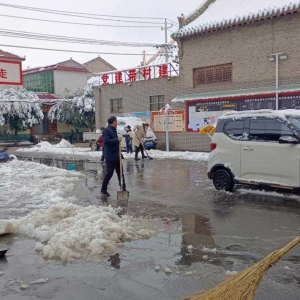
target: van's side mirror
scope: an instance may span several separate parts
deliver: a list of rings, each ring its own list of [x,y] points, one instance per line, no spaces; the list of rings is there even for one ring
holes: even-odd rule
[[[289,136],[283,136],[279,138],[279,143],[282,144],[299,144],[298,138],[297,140],[295,137]]]

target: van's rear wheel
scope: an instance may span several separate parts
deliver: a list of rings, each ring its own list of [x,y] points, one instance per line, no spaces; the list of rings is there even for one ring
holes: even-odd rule
[[[234,186],[234,182],[232,177],[230,173],[227,170],[223,169],[218,169],[213,175],[213,183],[214,187],[218,190],[232,191]]]

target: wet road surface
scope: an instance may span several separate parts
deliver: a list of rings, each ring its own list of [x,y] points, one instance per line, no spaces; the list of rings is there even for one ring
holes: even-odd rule
[[[34,251],[35,241],[22,236],[8,235],[0,238],[0,243],[9,246],[10,250],[6,258],[0,261],[0,271],[5,272],[0,278],[0,299],[6,300],[49,299],[61,300],[128,299],[158,300],[180,299],[184,296],[191,295],[214,286],[227,277],[226,271],[241,271],[287,243],[300,233],[300,198],[276,195],[256,194],[240,191],[233,193],[216,192],[206,176],[206,163],[177,160],[148,160],[136,162],[126,158],[124,165],[127,186],[130,193],[129,203],[119,203],[115,200],[118,187],[115,175],[108,188],[112,196],[106,201],[100,198],[100,188],[103,175],[102,165],[98,162],[84,161],[76,161],[77,170],[84,172],[87,176],[83,183],[74,192],[82,201],[82,205],[123,205],[125,213],[138,217],[153,218],[162,221],[163,226],[156,235],[148,240],[141,240],[127,243],[116,253],[110,253],[99,262],[91,262],[79,261],[69,264],[44,259]],[[258,289],[255,299],[300,299],[300,245],[290,252],[269,271]],[[35,154],[33,160],[49,165],[65,168],[68,161],[53,157],[43,158],[41,154]],[[27,289],[20,291],[20,285],[41,278],[49,278],[48,283],[32,285]],[[155,266],[168,267],[173,271],[170,275],[153,270]],[[16,215],[14,208],[10,209],[9,217]],[[1,219],[8,217],[6,210],[6,215],[0,214]]]

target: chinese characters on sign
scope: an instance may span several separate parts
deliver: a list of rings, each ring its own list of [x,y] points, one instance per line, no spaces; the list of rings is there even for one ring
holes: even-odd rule
[[[184,110],[170,110],[169,113],[169,132],[183,132],[185,131],[185,127],[184,114],[185,114]],[[152,111],[151,114],[151,119],[154,133],[155,132],[165,132],[166,130],[165,118],[165,114],[160,112]]]
[[[109,85],[108,78],[109,80],[109,76],[106,74],[102,75],[101,78],[103,83],[101,84],[103,85],[106,86],[104,85]]]
[[[114,83],[118,84],[126,82],[134,82],[138,80],[150,80],[153,78],[168,78],[169,66],[168,64],[164,64],[162,65],[156,66],[142,67],[137,69],[133,69],[121,71],[117,71],[114,73],[109,73],[100,75],[100,78],[102,82],[101,86],[109,85],[110,83]]]
[[[159,78],[167,78],[168,76],[168,65],[163,65],[159,66]]]
[[[0,78],[3,78],[7,79],[7,71],[6,70],[1,68],[0,71]]]
[[[116,83],[123,83],[122,76],[122,72],[118,72],[116,73],[115,74],[115,79]]]
[[[2,59],[0,59],[0,86],[3,85],[7,86],[8,85],[21,85],[23,84],[22,75],[22,65],[20,61],[13,61]]]

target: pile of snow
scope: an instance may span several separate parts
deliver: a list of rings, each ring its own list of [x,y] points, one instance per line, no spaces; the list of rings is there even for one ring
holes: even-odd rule
[[[15,151],[22,152],[39,152],[44,153],[59,154],[71,156],[75,155],[73,156],[88,158],[100,158],[101,154],[101,152],[94,152],[89,148],[87,148],[73,147],[67,140],[63,139],[57,144],[53,145],[48,142],[44,141],[32,147],[28,148],[21,148]]]
[[[73,147],[73,150],[71,145],[67,140],[62,140],[59,144],[55,145],[51,145],[50,143],[46,142],[42,142],[33,147],[29,148],[21,148],[16,151],[23,152],[42,152],[47,153],[69,155],[73,155],[73,151],[75,157],[93,158],[100,159],[102,152],[100,151],[93,151],[89,148],[85,148]],[[197,161],[207,161],[210,153],[202,152],[197,152],[169,151],[169,152],[158,150],[151,150],[147,151],[151,157],[162,159],[170,158],[175,159],[179,159]],[[135,154],[126,154],[125,152],[124,157],[129,158],[133,158]]]
[[[72,144],[66,140],[64,139],[62,139],[59,143],[54,146],[57,148],[72,148]]]
[[[70,172],[66,170],[45,166],[47,165],[29,162],[15,160],[1,165],[0,170],[1,185],[0,183],[0,196],[1,194],[0,208],[7,208],[12,206],[20,208],[22,207],[26,209],[40,207],[48,207],[52,204],[64,201],[74,201],[74,197],[71,196],[73,193],[76,184],[85,176],[78,172]]]
[[[202,152],[193,152],[185,151],[187,152],[177,151],[169,151],[169,152],[158,150],[151,150],[147,151],[151,157],[161,159],[171,158],[172,159],[179,159],[195,161],[207,161],[210,153]],[[123,156],[128,157],[134,156],[134,154],[130,155],[126,154]]]
[[[33,211],[25,217],[13,221],[16,231],[29,236],[38,240],[36,247],[36,251],[41,251],[44,257],[70,262],[80,258],[88,259],[97,258],[102,254],[113,251],[117,247],[128,241],[136,239],[147,238],[154,234],[154,231],[143,228],[148,226],[146,220],[144,221],[127,216],[119,217],[117,210],[110,207],[99,207],[93,206],[83,207],[70,203],[61,203],[52,206],[48,209],[42,209]]]
[[[0,220],[0,235],[6,234],[8,233],[12,233],[14,232],[14,228],[13,223],[7,220]]]

